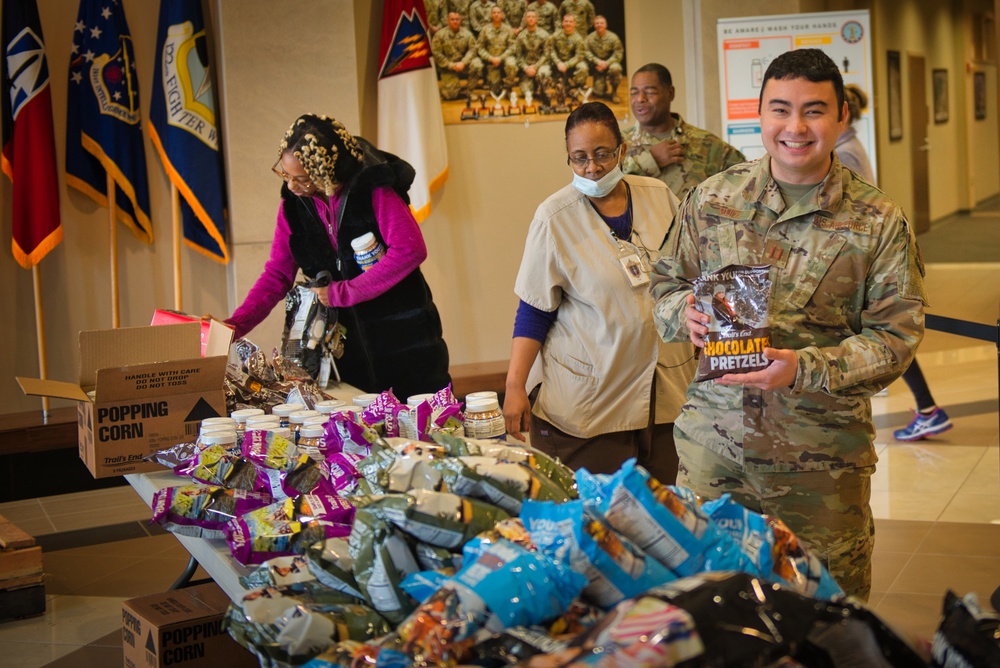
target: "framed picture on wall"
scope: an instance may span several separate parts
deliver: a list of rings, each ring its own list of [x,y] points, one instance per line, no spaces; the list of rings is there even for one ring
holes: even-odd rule
[[[934,122],[937,124],[948,122],[949,118],[948,69],[933,69],[933,102]]]
[[[903,135],[902,95],[901,88],[901,59],[899,51],[887,51],[888,108],[889,122],[889,139],[893,141],[901,140]]]
[[[974,72],[974,98],[975,120],[982,120],[986,118],[986,78],[984,72]]]

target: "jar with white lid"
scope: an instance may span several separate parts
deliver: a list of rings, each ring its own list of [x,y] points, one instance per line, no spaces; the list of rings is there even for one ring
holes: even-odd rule
[[[348,405],[345,401],[337,399],[330,399],[317,402],[314,405],[315,410],[327,415],[334,413],[338,408]]]
[[[359,408],[364,409],[378,398],[379,394],[370,393],[358,395],[352,398],[352,403]]]
[[[477,392],[468,393],[465,397],[465,401],[467,405],[482,399],[489,399],[498,400],[498,393],[494,391],[475,391]]]
[[[326,447],[325,438],[326,434],[324,426],[313,424],[308,424],[302,426],[299,432],[299,437],[298,448],[313,458],[322,457],[321,452]]]
[[[235,428],[237,421],[231,417],[212,417],[201,420],[200,427],[203,428],[207,426],[226,425]]]
[[[352,240],[351,245],[354,252],[355,259],[363,272],[368,270],[384,256],[385,252],[385,247],[375,236],[373,232],[368,232]]]
[[[406,405],[411,408],[415,408],[426,401],[429,401],[434,398],[434,394],[412,394],[406,398]]]
[[[307,419],[311,417],[323,417],[318,411],[306,409],[295,411],[288,416],[289,423],[289,427],[292,431],[294,437],[297,443],[300,429]]]
[[[293,412],[306,409],[304,405],[300,403],[287,403],[285,404],[278,404],[271,409],[271,414],[278,416],[281,426],[285,427],[289,425],[289,417]]]
[[[199,438],[200,444],[204,447],[208,447],[212,445],[220,445],[228,450],[236,448],[237,434],[234,429],[229,431],[216,431],[201,434]]]
[[[506,431],[504,418],[496,397],[482,397],[472,401],[466,401],[465,418],[463,424],[465,432],[465,436],[470,438],[506,441]]]
[[[245,423],[248,418],[255,416],[264,415],[265,413],[264,409],[252,408],[247,409],[243,409],[232,412],[230,417],[238,424]]]

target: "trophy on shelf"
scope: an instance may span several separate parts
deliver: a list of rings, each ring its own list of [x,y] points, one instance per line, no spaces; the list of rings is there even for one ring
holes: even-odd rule
[[[479,116],[479,112],[473,108],[473,96],[471,93],[467,96],[465,106],[461,112],[460,118],[462,121],[469,120],[478,120]]]
[[[525,93],[525,103],[522,109],[524,114],[532,114],[536,113],[536,109],[533,103],[533,94],[530,90]]]
[[[589,102],[589,98],[593,91],[593,87],[589,87],[584,93],[583,91],[583,96],[581,101],[581,105]],[[578,94],[581,89],[577,89]]]
[[[495,100],[494,106],[490,109],[489,114],[491,116],[504,116],[504,108],[501,101],[504,97],[504,90],[501,89],[499,93],[490,92],[491,97]]]
[[[567,90],[565,80],[559,80],[556,85],[554,94],[552,98],[548,113],[553,114],[571,113],[572,107],[566,102],[567,98]]]
[[[489,111],[486,105],[486,94],[484,93],[479,96],[480,107],[477,111],[480,118],[489,115]]]
[[[507,115],[511,116],[516,115],[520,115],[522,111],[518,103],[518,96],[516,91],[512,90],[509,96],[510,104]]]

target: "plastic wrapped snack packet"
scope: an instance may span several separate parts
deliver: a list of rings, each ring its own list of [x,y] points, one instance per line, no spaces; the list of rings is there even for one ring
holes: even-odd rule
[[[221,486],[231,489],[270,493],[271,489],[270,479],[251,462],[245,458],[229,452],[221,445],[211,445],[199,452],[188,465],[186,472],[192,479],[205,484]]]
[[[307,548],[305,558],[310,572],[316,579],[329,588],[337,590],[363,600],[365,595],[361,592],[354,575],[354,561],[350,554],[349,542],[344,538],[331,538],[324,541],[317,542]]]
[[[182,535],[214,539],[224,538],[224,530],[227,522],[235,517],[268,504],[272,499],[271,494],[226,489],[221,487],[205,485],[188,485],[164,488],[155,492],[152,501],[152,521],[159,524],[169,531]]]
[[[364,507],[368,510],[378,512],[395,526],[420,541],[446,548],[460,547],[476,535],[492,527],[500,520],[507,518],[508,514],[499,508],[488,503],[448,493],[416,489],[404,494],[389,494],[373,499],[371,504]]]
[[[358,587],[370,605],[390,622],[398,623],[415,608],[416,602],[401,590],[400,584],[405,577],[420,570],[412,549],[403,532],[390,524],[380,513],[361,508],[357,511],[349,542],[350,553],[354,566],[354,576]]]
[[[703,571],[707,560],[717,569],[755,571],[753,564],[731,537],[715,524],[693,499],[678,494],[679,489],[661,485],[631,458],[612,476],[595,477],[584,470],[576,472],[581,495],[615,529],[631,540],[647,554],[655,558],[679,576],[691,575]]]
[[[709,316],[708,330],[701,353],[696,380],[701,381],[719,377],[728,373],[745,373],[766,368],[769,362],[763,355],[763,350],[770,345],[770,328],[768,322],[770,292],[769,265],[753,266],[730,265],[718,271],[700,276],[692,280],[696,308]]]
[[[299,665],[338,642],[349,639],[359,641],[384,635],[390,629],[385,620],[370,608],[358,602],[354,598],[327,588],[316,582],[304,582],[280,587],[268,587],[251,591],[239,602],[231,604],[223,623],[230,636],[239,643],[261,658],[261,665]]]
[[[382,435],[395,437],[399,435],[399,427],[395,417],[399,408],[403,405],[390,389],[382,392],[363,410],[361,415],[363,422]]]
[[[627,539],[619,535],[599,518],[586,513],[583,500],[562,503],[528,501],[522,507],[521,518],[533,541],[544,552],[554,559],[565,559],[567,566],[587,577],[588,582],[583,593],[587,600],[606,608],[657,585],[674,580],[675,576],[657,560],[649,557]]]
[[[289,555],[272,558],[262,563],[247,575],[240,576],[239,580],[241,585],[246,589],[251,589],[267,587],[278,587],[317,579],[309,570],[306,559],[303,555]]]
[[[467,560],[467,564],[426,601],[419,606],[401,623],[395,632],[378,643],[383,653],[387,650],[402,653],[411,665],[454,666],[466,656],[477,641],[511,626],[537,624],[555,617],[567,607],[583,586],[585,578],[539,552],[532,552],[507,541],[501,540],[478,552],[476,558]]]

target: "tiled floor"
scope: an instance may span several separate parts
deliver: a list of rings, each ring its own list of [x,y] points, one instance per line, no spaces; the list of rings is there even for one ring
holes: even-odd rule
[[[912,398],[902,380],[891,386],[888,396],[873,399],[880,462],[873,483],[873,508],[877,519],[872,610],[904,637],[916,643],[929,638],[938,625],[945,591],[976,592],[986,608],[990,594],[1000,585],[1000,441],[998,437],[998,361],[996,345],[947,334],[929,332],[918,358],[939,404],[947,408],[956,426],[935,439],[908,444],[894,442],[891,431],[909,421]],[[0,513],[43,542],[48,607],[45,616],[0,624],[0,664],[25,668],[107,666],[122,665],[119,639],[122,600],[166,590],[187,564],[187,554],[173,536],[148,529],[149,510],[130,486],[0,504]],[[1000,301],[1000,264],[933,264],[928,267],[928,286],[934,313],[982,323],[994,323]],[[95,544],[65,549],[65,544],[79,544],[84,536]],[[970,295],[969,285],[986,286]],[[81,530],[104,526],[99,534]]]

